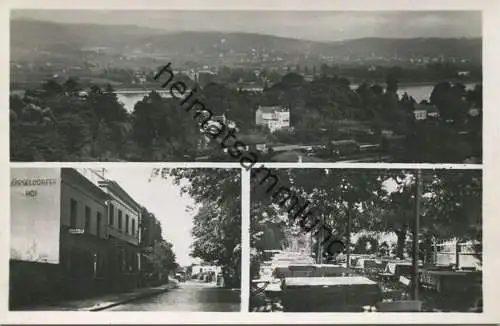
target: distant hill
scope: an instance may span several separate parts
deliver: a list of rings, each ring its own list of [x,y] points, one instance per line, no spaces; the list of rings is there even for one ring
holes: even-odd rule
[[[167,55],[197,54],[202,55],[213,55],[221,52],[230,53],[249,53],[252,49],[289,55],[309,53],[314,56],[330,56],[340,58],[394,57],[408,58],[413,56],[424,57],[453,56],[481,62],[482,39],[445,39],[431,38],[399,39],[367,38],[328,43],[258,34],[242,33],[197,32],[185,31],[172,33],[161,30],[132,26],[118,26],[83,24],[69,24],[24,20],[11,20],[11,56],[13,60],[35,56],[33,49],[71,55],[86,47],[106,47],[111,51],[117,53],[125,53],[134,49],[141,49],[146,52],[150,51],[161,52]]]
[[[471,39],[461,38],[422,38],[400,39],[370,38],[363,38],[338,42],[330,43],[330,52],[342,57],[349,55],[356,57],[365,57],[369,55],[388,57],[396,56],[407,58],[414,56],[419,57],[436,57],[440,56],[449,57],[458,57],[476,61],[481,61],[482,51],[482,38],[476,38]]]
[[[176,53],[184,53],[196,51],[207,53],[215,53],[221,51],[227,52],[231,50],[235,53],[246,53],[253,49],[258,50],[265,49],[269,51],[294,53],[297,52],[303,53],[317,47],[325,46],[323,43],[297,39],[280,37],[269,35],[246,33],[196,32],[198,31],[185,31],[162,35],[158,35],[141,39],[142,42],[151,43],[158,49],[169,49]]]

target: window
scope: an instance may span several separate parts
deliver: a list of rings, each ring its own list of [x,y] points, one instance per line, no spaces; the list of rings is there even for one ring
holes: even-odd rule
[[[110,204],[109,209],[109,223],[112,227],[114,224],[114,205],[112,204]]]
[[[128,235],[129,231],[129,216],[130,215],[126,214],[125,219],[125,231]]]
[[[99,238],[101,235],[101,230],[102,216],[101,212],[97,212],[96,217],[96,233]]]
[[[70,227],[72,228],[76,227],[77,221],[77,201],[73,199],[71,199],[70,208]]]
[[[84,229],[85,227],[85,233],[90,233],[91,231],[91,211],[90,207],[86,206],[85,207],[85,224]]]
[[[122,211],[120,210],[118,210],[118,227],[121,231],[122,227]]]
[[[135,221],[136,220],[132,219],[132,235],[136,236],[134,235],[136,234],[135,227]]]

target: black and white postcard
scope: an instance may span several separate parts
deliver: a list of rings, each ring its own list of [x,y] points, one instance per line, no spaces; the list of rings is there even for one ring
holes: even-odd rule
[[[0,78],[7,110],[0,122],[0,149],[4,152],[3,178],[4,228],[0,229],[3,303],[1,323],[212,324],[375,324],[443,323],[480,324],[500,321],[500,266],[497,206],[500,181],[499,93],[500,0],[415,1],[361,0],[144,1],[120,0],[71,2],[58,0],[15,0],[5,4],[4,71]]]

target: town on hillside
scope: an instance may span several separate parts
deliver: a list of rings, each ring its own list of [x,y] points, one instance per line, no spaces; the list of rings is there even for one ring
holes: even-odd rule
[[[113,25],[119,12],[110,12],[109,25],[97,25],[83,21],[79,24],[61,22],[57,15],[50,19],[20,10],[11,18],[10,113],[11,161],[202,161],[215,162],[236,160],[205,134],[209,125],[182,110],[169,88],[162,88],[164,81],[153,77],[170,62],[176,80],[196,91],[196,97],[211,113],[212,121],[235,131],[235,139],[225,147],[237,146],[258,156],[260,162],[385,162],[408,163],[482,163],[482,93],[481,24],[467,24],[467,28],[478,26],[475,37],[464,32],[466,19],[450,21],[445,16],[428,12],[392,13],[387,21],[397,24],[403,15],[409,21],[432,15],[436,20],[454,25],[455,36],[428,35],[428,31],[415,30],[407,35],[370,37],[356,30],[356,22],[364,13],[349,12],[353,37],[346,39],[341,36],[317,39],[315,21],[306,20],[309,25],[301,31],[303,37],[277,35],[274,28],[265,34],[255,32],[255,20],[268,19],[271,27],[279,23],[272,12],[248,21],[242,31],[220,26],[220,33],[202,30],[188,32],[180,26],[173,32],[156,27]],[[231,21],[230,13],[217,12],[223,22]],[[473,12],[456,14],[478,21]],[[373,11],[372,19],[380,14]]]

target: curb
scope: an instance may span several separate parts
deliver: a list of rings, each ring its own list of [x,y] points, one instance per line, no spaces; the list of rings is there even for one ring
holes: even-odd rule
[[[143,298],[145,298],[157,295],[162,293],[167,292],[172,289],[169,287],[164,288],[166,289],[151,290],[153,291],[145,293],[138,295],[137,295],[130,297],[130,298],[104,305],[95,307],[96,306],[86,309],[81,309],[84,311],[100,311],[104,310],[124,304]]]

